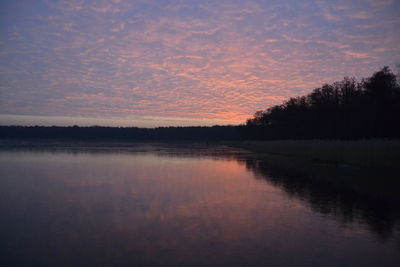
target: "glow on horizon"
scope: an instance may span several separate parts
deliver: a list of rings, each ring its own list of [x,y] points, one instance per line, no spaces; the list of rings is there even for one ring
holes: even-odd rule
[[[97,126],[120,127],[132,127],[149,128],[175,126],[204,126],[227,125],[237,125],[241,124],[241,121],[211,120],[203,119],[170,118],[160,117],[149,117],[151,116],[124,118],[100,118],[78,117],[52,116],[40,116],[18,115],[0,115],[0,125],[3,126],[75,126],[73,125],[82,126]]]
[[[151,127],[192,123],[196,125],[233,124],[242,123],[257,111],[280,103],[290,97],[306,94],[325,83],[341,80],[345,76],[366,77],[385,65],[393,67],[400,63],[400,18],[400,1],[389,0],[323,1],[269,0],[247,1],[222,0],[218,1],[104,0],[100,1],[82,0],[59,1],[55,0],[20,1],[2,1],[0,5],[0,112],[0,124],[23,122],[34,124],[36,122],[61,124],[80,121],[89,125],[116,122],[123,124],[133,122]]]

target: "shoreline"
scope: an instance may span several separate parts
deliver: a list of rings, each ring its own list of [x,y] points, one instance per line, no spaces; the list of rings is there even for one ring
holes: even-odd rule
[[[389,140],[379,139],[350,141],[328,140],[291,140],[269,141],[188,141],[184,140],[180,141],[129,141],[107,140],[84,140],[50,139],[0,139],[0,150],[15,149],[61,149],[76,148],[99,149],[124,149],[147,148],[159,147],[170,148],[174,147],[185,148],[211,148],[224,146],[239,149],[243,149],[256,154],[262,157],[275,157],[287,161],[317,164],[322,164],[360,169],[398,169],[400,172],[400,139]]]
[[[253,152],[265,155],[271,155],[288,159],[289,160],[299,160],[305,162],[338,165],[362,169],[367,168],[367,169],[380,168],[400,169],[400,139],[391,140],[372,139],[370,140],[344,141],[332,140],[293,140],[271,141],[242,141],[232,145],[247,149]]]
[[[191,141],[181,142],[139,142],[99,141],[44,140],[6,140],[2,139],[0,143],[0,150],[22,151],[26,150],[37,151],[107,152],[140,153],[153,152],[161,154],[178,155],[206,156],[231,158],[251,164],[257,164],[256,168],[277,177],[284,179],[306,180],[313,183],[320,183],[330,186],[347,188],[357,193],[400,203],[399,193],[400,183],[399,175],[400,169],[400,140],[371,140],[349,141],[308,140],[266,141],[245,141],[195,142]]]
[[[342,141],[311,140],[303,141],[287,140],[289,141],[246,141],[237,145],[255,153],[260,160],[257,167],[272,175],[285,179],[306,180],[312,182],[340,188],[347,188],[359,194],[400,203],[399,191],[400,185],[399,173],[400,169],[400,140],[376,140]]]

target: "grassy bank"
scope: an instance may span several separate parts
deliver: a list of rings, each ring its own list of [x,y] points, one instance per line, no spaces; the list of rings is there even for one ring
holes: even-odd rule
[[[400,168],[400,140],[371,140],[349,141],[306,140],[301,140],[297,141],[291,140],[286,141],[246,141],[237,144],[239,146],[258,153],[274,155],[296,160],[307,161],[315,163],[323,163],[349,166],[357,168],[396,168]]]
[[[237,143],[236,145],[256,153],[261,160],[258,169],[263,169],[267,173],[275,174],[280,173],[284,176],[291,177],[297,179],[307,179],[312,180],[318,183],[330,184],[333,186],[343,186],[359,193],[381,198],[388,198],[396,201],[400,201],[399,195],[400,181],[399,177],[400,167],[400,140],[373,140],[351,141],[333,141],[311,140],[309,141],[264,141],[256,142],[252,141]]]

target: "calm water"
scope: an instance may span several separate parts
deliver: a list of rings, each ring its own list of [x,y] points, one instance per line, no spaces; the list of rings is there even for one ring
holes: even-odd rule
[[[248,155],[232,153],[228,150],[215,154],[173,151],[143,148],[142,152],[44,151],[0,151],[0,174],[1,250],[3,266],[139,266],[143,265],[218,266],[400,266],[399,216],[395,206],[376,206],[373,201],[327,188],[320,188],[291,179],[275,177],[259,166],[260,162]]]

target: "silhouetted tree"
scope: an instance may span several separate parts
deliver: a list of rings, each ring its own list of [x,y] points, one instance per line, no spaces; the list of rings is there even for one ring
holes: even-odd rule
[[[331,84],[326,84],[319,88],[314,89],[310,94],[300,97],[291,98],[282,104],[271,107],[264,111],[259,111],[246,122],[245,137],[252,139],[304,139],[321,138],[348,139],[371,138],[400,138],[400,121],[399,117],[400,111],[400,87],[397,78],[387,66],[370,77],[359,82],[353,78],[345,77],[342,81]]]

